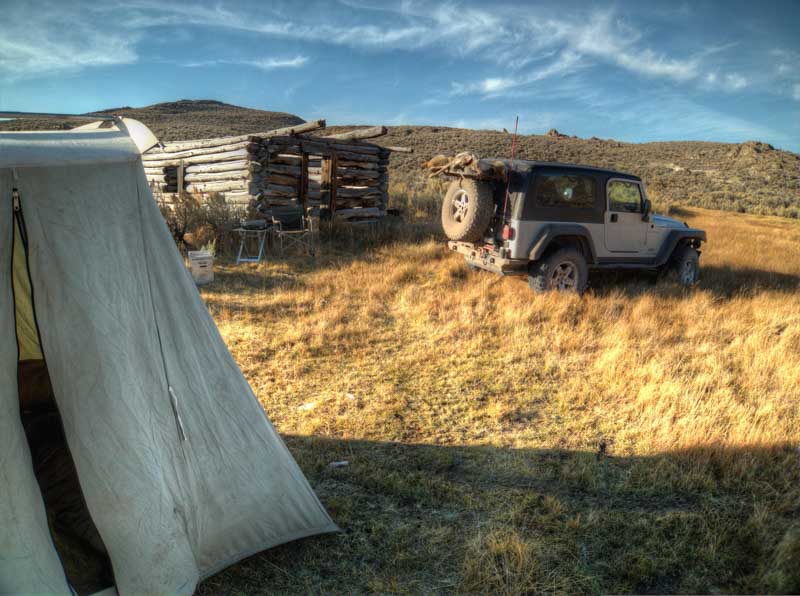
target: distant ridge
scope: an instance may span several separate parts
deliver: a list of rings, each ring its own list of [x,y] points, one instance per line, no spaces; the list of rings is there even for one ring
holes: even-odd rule
[[[727,143],[696,141],[676,141],[632,143],[596,138],[582,139],[554,129],[547,134],[519,135],[516,152],[517,158],[581,164],[616,169],[641,176],[646,184],[649,195],[663,209],[667,204],[693,206],[730,211],[800,218],[800,155],[760,142]],[[384,146],[398,145],[414,148],[414,154],[394,153],[390,161],[390,181],[396,185],[400,182],[413,190],[424,190],[428,184],[427,173],[419,165],[437,154],[453,155],[461,151],[468,151],[480,157],[510,157],[513,135],[499,131],[462,129],[439,126],[389,126],[389,134],[373,141]],[[328,134],[352,129],[352,125],[326,128]]]
[[[161,141],[168,141],[237,135],[274,129],[305,122],[299,117],[292,114],[254,109],[236,106],[213,100],[192,100],[184,99],[173,102],[161,103],[139,108],[134,108],[127,106],[100,110],[91,113],[109,113],[137,119],[146,124]],[[17,120],[0,123],[0,130],[31,130],[68,129],[78,125],[75,121],[41,120]]]
[[[800,156],[757,141],[731,143],[674,141],[643,143],[629,143],[594,137],[583,139],[553,129],[544,135],[520,135],[517,150],[518,158],[575,163],[612,168],[641,175],[652,198],[659,202],[761,214],[769,214],[800,218]],[[246,108],[206,99],[202,100],[181,100],[139,108],[123,107],[98,111],[131,117],[142,121],[162,140],[166,141],[238,135],[284,127],[304,122],[300,117],[292,114]],[[440,152],[450,156],[461,151],[470,151],[481,157],[510,156],[511,136],[508,132],[451,128],[442,126],[394,126],[389,128],[389,134],[373,141],[386,146],[404,146],[414,148],[413,154],[394,153],[390,163],[391,181],[399,188],[427,191],[428,178],[418,165]],[[77,125],[74,121],[19,121],[0,122],[0,130],[66,129]],[[325,129],[328,134],[350,130],[354,126],[338,126]],[[362,123],[374,125],[381,122]]]

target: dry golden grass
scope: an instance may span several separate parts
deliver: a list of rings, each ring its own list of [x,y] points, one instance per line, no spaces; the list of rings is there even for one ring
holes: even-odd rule
[[[800,591],[800,483],[800,224],[789,220],[689,209],[676,214],[708,232],[699,287],[689,290],[639,274],[593,274],[585,297],[531,294],[523,280],[470,272],[425,223],[408,224],[405,230],[360,232],[368,238],[327,244],[319,260],[275,260],[259,267],[220,267],[217,282],[202,292],[223,335],[269,415],[345,534],[310,539],[256,556],[207,581],[201,593],[326,592],[697,592]],[[345,468],[328,468],[329,461],[350,460]],[[597,453],[600,440],[607,444],[606,454]],[[420,214],[436,210],[422,204]]]

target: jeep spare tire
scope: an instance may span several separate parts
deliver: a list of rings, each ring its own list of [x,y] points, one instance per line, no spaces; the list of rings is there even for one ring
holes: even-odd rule
[[[445,234],[450,240],[468,242],[475,242],[480,240],[490,224],[494,211],[493,189],[489,183],[464,178],[453,181],[450,186],[445,196],[442,208],[442,224]]]

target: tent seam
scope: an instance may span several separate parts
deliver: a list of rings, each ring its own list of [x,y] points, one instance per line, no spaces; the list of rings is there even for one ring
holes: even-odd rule
[[[148,292],[150,300],[152,314],[156,332],[164,377],[167,385],[167,392],[175,421],[178,435],[181,442],[186,441],[186,436],[178,409],[177,397],[171,383],[166,360],[161,332],[156,312],[149,261],[149,254],[142,224],[143,220],[143,215],[141,201],[141,194],[138,181],[137,182],[137,205],[139,209],[139,225],[143,251],[144,255],[144,262],[148,284]]]

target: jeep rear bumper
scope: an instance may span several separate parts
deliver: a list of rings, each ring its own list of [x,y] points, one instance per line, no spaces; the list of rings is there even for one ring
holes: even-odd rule
[[[449,241],[448,246],[450,250],[463,254],[467,263],[472,266],[502,275],[526,275],[529,261],[526,259],[510,259],[501,256],[499,251],[490,247],[479,246],[471,243],[453,241]]]

